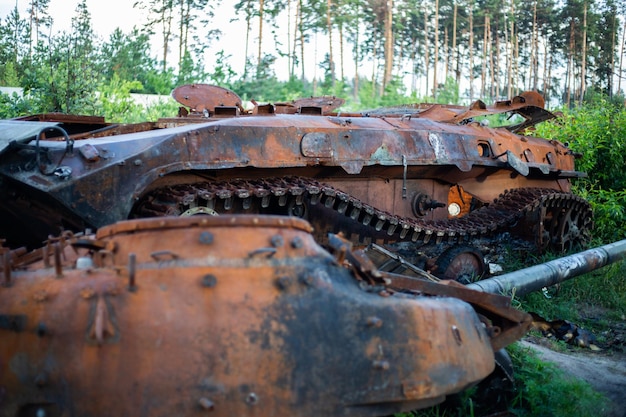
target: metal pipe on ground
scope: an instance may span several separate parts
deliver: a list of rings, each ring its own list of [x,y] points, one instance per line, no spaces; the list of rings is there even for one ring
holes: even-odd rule
[[[471,289],[496,294],[510,295],[514,294],[520,296],[551,286],[624,259],[626,258],[626,239],[560,258],[541,264],[466,285]]]

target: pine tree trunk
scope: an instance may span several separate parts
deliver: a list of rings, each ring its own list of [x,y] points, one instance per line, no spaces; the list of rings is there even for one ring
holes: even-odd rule
[[[434,56],[433,79],[433,97],[436,101],[437,95],[438,84],[437,75],[438,64],[439,50],[439,0],[435,0],[435,19],[434,30],[435,34],[434,47]]]
[[[512,97],[513,89],[513,64],[515,44],[514,37],[514,0],[511,0],[511,12],[510,31],[509,40],[507,43],[508,48],[507,61],[507,81],[508,85],[507,90],[507,97],[510,98]]]
[[[621,91],[621,83],[623,71],[623,67],[624,55],[626,44],[626,18],[623,25],[622,36],[621,48],[620,57],[620,63],[618,77],[618,86],[617,90],[619,94]]]
[[[354,82],[354,91],[353,93],[355,101],[359,101],[359,77],[358,70],[360,62],[360,45],[359,40],[360,36],[359,23],[360,19],[357,10],[356,27],[355,39],[354,56],[355,69]]]
[[[486,13],[484,19],[483,42],[482,66],[481,73],[481,90],[480,97],[484,99],[486,92],[486,80],[487,66],[488,44],[489,17]]]
[[[244,63],[244,67],[243,76],[244,80],[247,80],[248,63],[249,45],[249,41],[251,30],[251,16],[248,11],[246,14],[246,33],[245,48]],[[251,0],[248,0],[247,10],[250,10],[250,6]]]
[[[492,35],[491,21],[489,20],[488,40],[489,46],[488,62],[489,68],[489,75],[490,83],[489,96],[492,101],[496,95],[496,75],[495,70],[496,62],[494,62],[494,58],[493,54],[494,46]]]
[[[580,85],[580,93],[579,102],[582,106],[586,89],[586,64],[587,42],[587,2],[584,3],[583,24],[582,52],[581,74]]]
[[[171,34],[172,12],[171,8],[164,7],[162,12],[163,32],[162,31],[163,39],[163,61],[162,68],[163,72],[166,72],[167,66],[167,58],[169,47],[169,42]]]
[[[339,24],[339,32],[340,60],[340,65],[341,81],[343,82],[345,79],[345,75],[344,54],[344,45],[343,28],[343,24],[341,21]]]
[[[544,98],[547,103],[549,93],[550,81],[548,71],[548,42],[546,38],[544,41],[544,45],[543,68],[543,92]]]
[[[501,61],[500,54],[500,37],[496,30],[495,41],[495,50],[496,54],[494,63],[496,96],[499,97],[501,96],[503,91],[500,83],[501,79],[500,74],[500,67],[499,65]]]
[[[450,53],[449,44],[449,36],[447,24],[444,28],[444,40],[445,62],[445,74],[444,78],[447,82],[447,79],[449,75]]]
[[[513,81],[514,79],[513,88],[513,96],[517,96],[520,93],[519,88],[519,39],[516,35],[515,40],[515,55],[513,55],[515,59],[513,62]]]
[[[613,22],[611,30],[612,35],[611,44],[611,65],[610,74],[608,78],[607,83],[609,97],[613,98],[613,76],[615,73],[615,64],[616,60],[615,51],[616,32],[617,26],[616,22],[617,18],[617,14],[613,14]]]
[[[469,98],[472,102],[474,98],[473,79],[473,36],[473,0],[469,1],[469,14],[468,18],[469,22],[469,41],[468,45],[469,51],[469,72],[468,70],[469,78]]]
[[[458,5],[456,1],[454,2],[453,17],[453,34],[452,49],[452,53],[456,55],[455,70],[456,81],[457,85],[460,85],[461,72],[460,67],[460,52],[457,47],[457,25]]]
[[[262,57],[262,48],[263,32],[264,10],[264,0],[259,0],[259,28],[258,43],[257,66],[257,75],[261,73]]]
[[[569,107],[571,104],[571,81],[573,78],[572,72],[573,70],[573,61],[575,41],[574,26],[574,21],[575,20],[571,19],[570,24],[570,38],[568,56],[568,66],[566,76],[566,105]]]
[[[183,55],[184,30],[184,23],[185,19],[184,10],[185,9],[184,4],[184,0],[179,0],[180,11],[179,20],[179,48],[178,52],[179,56],[178,65],[179,75],[182,69]]]
[[[301,81],[304,82],[305,80],[305,62],[304,60],[305,56],[304,52],[305,38],[304,32],[303,15],[302,4],[301,0],[300,0],[299,5],[299,20],[300,42],[300,55],[301,61],[300,59],[301,71]]]
[[[429,48],[430,50],[428,39],[428,27],[429,29],[428,20],[428,15],[426,7],[424,10],[424,57],[425,79],[425,95],[429,97]]]
[[[383,95],[385,87],[391,82],[392,78],[393,65],[394,61],[393,56],[394,48],[393,25],[393,0],[386,0],[385,18],[384,27],[385,32],[384,61],[384,72],[381,96]]]
[[[333,54],[332,25],[331,12],[332,4],[332,0],[327,0],[326,16],[326,20],[329,42],[329,67],[332,85],[334,90],[335,84],[335,67]]]
[[[533,23],[531,41],[531,52],[530,63],[531,67],[530,76],[532,80],[531,85],[531,89],[536,91],[538,86],[538,36],[537,13],[537,0],[534,0],[533,5]]]
[[[292,0],[287,0],[287,61],[288,79],[291,80],[293,76],[293,68],[292,64],[293,60],[292,51],[292,10],[291,12]],[[295,39],[295,33],[294,36]]]

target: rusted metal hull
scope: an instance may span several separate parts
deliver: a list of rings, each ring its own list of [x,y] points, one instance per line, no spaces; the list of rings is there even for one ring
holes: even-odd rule
[[[185,416],[209,412],[221,416],[309,416],[316,415],[373,416],[430,406],[486,377],[494,367],[491,341],[472,306],[458,299],[396,293],[357,282],[354,273],[316,244],[305,221],[262,216],[195,217],[152,219],[125,222],[100,229],[95,240],[79,238],[73,241],[76,252],[51,248],[42,262],[12,267],[20,261],[5,253],[3,285],[0,289],[0,416]]]
[[[381,210],[401,216],[415,217],[415,201],[421,194],[442,203],[444,207],[428,210],[424,215],[429,219],[448,219],[448,206],[459,199],[449,197],[462,188],[482,204],[490,202],[505,189],[529,187],[549,188],[561,192],[569,191],[569,178],[580,176],[574,169],[573,159],[561,144],[534,138],[523,138],[501,129],[494,138],[495,130],[481,127],[448,125],[424,119],[401,119],[322,117],[295,115],[275,115],[221,119],[208,123],[101,138],[77,140],[71,153],[63,142],[40,141],[46,149],[46,169],[37,169],[32,154],[6,152],[2,161],[0,193],[9,197],[1,206],[4,237],[19,243],[39,243],[50,234],[57,234],[62,227],[78,230],[85,227],[99,227],[129,218],[135,202],[154,189],[174,184],[194,183],[208,179],[218,181],[236,178],[251,179],[280,176],[287,174],[318,179]],[[69,176],[50,174],[58,164],[68,168]],[[31,217],[42,224],[36,230],[30,229]],[[471,199],[466,199],[462,210],[469,210]]]

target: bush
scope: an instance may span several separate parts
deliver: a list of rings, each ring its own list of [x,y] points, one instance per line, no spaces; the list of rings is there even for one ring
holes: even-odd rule
[[[538,125],[536,135],[549,139],[554,139],[568,144],[573,151],[582,155],[577,161],[577,170],[586,172],[588,177],[574,181],[574,192],[587,199],[594,209],[595,223],[594,237],[597,243],[607,243],[622,239],[626,236],[626,220],[625,216],[626,196],[626,108],[602,98],[571,110],[564,110],[562,118]]]

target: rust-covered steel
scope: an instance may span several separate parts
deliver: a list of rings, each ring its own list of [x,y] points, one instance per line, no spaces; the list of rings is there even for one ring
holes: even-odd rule
[[[100,227],[129,218],[207,214],[274,214],[306,218],[322,242],[328,232],[341,232],[354,244],[408,242],[418,251],[429,251],[429,259],[452,258],[446,265],[418,265],[446,277],[469,266],[479,272],[485,265],[475,265],[475,248],[451,257],[450,250],[462,244],[471,246],[475,238],[489,238],[507,232],[533,243],[539,251],[574,249],[588,242],[592,223],[590,204],[570,192],[570,180],[585,175],[575,169],[575,154],[563,143],[520,134],[521,129],[554,116],[543,108],[543,99],[534,91],[488,106],[478,100],[467,109],[456,106],[422,105],[359,113],[342,113],[336,109],[342,101],[333,97],[312,98],[279,105],[257,103],[253,110],[245,110],[237,94],[225,89],[206,85],[180,86],[173,95],[184,105],[179,116],[149,124],[119,125],[88,121],[38,118],[58,125],[45,124],[36,136],[3,139],[0,145],[0,227],[9,247],[38,247],[49,235]],[[503,112],[520,115],[523,121],[514,128],[491,128],[477,121],[476,117]]]
[[[35,252],[4,249],[0,293],[0,416],[188,416],[210,414],[218,416],[375,416],[430,406],[488,376],[494,368],[494,350],[521,336],[530,326],[530,316],[510,308],[508,297],[484,294],[455,285],[447,285],[379,272],[367,264],[367,258],[339,236],[331,236],[333,255],[314,242],[308,222],[282,216],[223,215],[131,220],[100,228],[95,236],[65,233]]]

